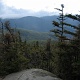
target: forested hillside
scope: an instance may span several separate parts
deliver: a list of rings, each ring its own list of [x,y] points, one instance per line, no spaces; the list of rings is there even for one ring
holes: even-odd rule
[[[59,21],[57,20],[58,16],[54,15],[56,16],[49,16],[39,17],[29,16],[15,19],[3,19],[3,22],[7,20],[8,21],[10,21],[10,25],[14,28],[20,28],[24,29],[37,31],[40,32],[48,32],[53,28],[54,28],[52,24],[53,19],[54,20]],[[74,22],[72,19],[66,18],[65,22],[66,22],[76,25],[80,22],[76,21]],[[71,28],[67,28],[71,30],[73,29]]]
[[[32,41],[37,40],[35,41],[40,40],[38,41],[42,40],[46,40],[50,38],[55,40],[56,39],[54,35],[52,33],[48,32],[41,32],[30,30],[18,29],[16,30],[19,31],[20,31],[21,36],[22,40],[25,40],[30,41],[28,40]]]

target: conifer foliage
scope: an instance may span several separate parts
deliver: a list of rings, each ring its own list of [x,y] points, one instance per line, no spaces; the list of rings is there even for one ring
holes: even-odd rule
[[[55,71],[56,75],[57,75],[63,79],[64,80],[79,80],[80,78],[79,79],[80,71],[80,67],[79,69],[80,65],[80,53],[79,55],[80,51],[80,44],[79,46],[80,42],[80,33],[79,35],[80,31],[80,27],[78,23],[76,27],[75,25],[69,23],[65,23],[65,21],[61,15],[60,16],[58,19],[63,21],[57,22],[58,21],[53,21],[53,25],[56,26],[56,29],[52,30],[51,31],[59,35],[58,36],[60,39],[61,37],[61,42],[58,43],[57,47],[57,51],[54,53],[56,54],[54,60],[55,64],[54,68],[55,66]],[[75,20],[80,22],[80,15],[76,15],[68,14],[63,16],[74,20],[75,22]],[[66,28],[62,26],[66,26],[65,25],[68,27],[70,27],[75,30],[75,32],[71,32],[71,31],[64,29]],[[62,34],[65,34],[63,33],[67,34],[72,35],[72,38],[70,39],[66,36]],[[57,10],[61,11],[64,9],[57,9],[56,7]],[[62,36],[59,36],[60,35]],[[67,40],[69,41],[66,41]]]

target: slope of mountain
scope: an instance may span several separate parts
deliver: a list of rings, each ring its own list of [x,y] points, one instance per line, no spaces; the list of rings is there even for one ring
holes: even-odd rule
[[[24,29],[37,31],[42,32],[48,32],[52,29],[54,29],[54,25],[53,27],[52,22],[54,20],[58,21],[57,18],[59,16],[50,16],[38,17],[30,16],[26,16],[28,17],[24,17],[16,19],[4,19],[3,21],[9,20],[12,28],[13,27],[16,28],[14,27],[19,28],[23,28]],[[66,22],[77,25],[79,23],[77,21],[73,21],[73,20],[68,18],[64,21]],[[71,28],[68,29],[71,30]],[[68,28],[68,27],[67,26],[67,28]]]
[[[44,32],[39,32],[30,30],[18,29],[16,30],[20,31],[21,38],[24,40],[46,40],[50,38],[53,39],[55,38],[54,35],[50,34],[52,33]]]
[[[52,25],[52,21],[55,21],[53,20],[57,21],[59,20],[57,20],[58,16],[54,15],[56,16],[49,16],[39,17],[29,16],[20,18],[12,19],[3,19],[3,22],[7,20],[11,22],[10,23],[11,27],[19,29],[17,28],[19,28],[21,32],[21,34],[24,40],[24,38],[31,40],[31,39],[36,40],[41,40],[44,39],[42,40],[49,38],[51,35],[53,38],[53,34],[52,36],[53,32],[52,34],[47,34],[51,31],[50,30],[57,28]],[[77,21],[73,21],[72,19],[66,18],[65,22],[75,25],[78,25],[80,23]],[[76,31],[70,27],[66,26],[64,26],[66,30],[73,31],[71,32]],[[71,37],[71,35],[68,35],[68,37]],[[42,32],[46,32],[47,33],[42,33]]]
[[[17,19],[7,19],[3,21],[9,20],[12,27],[23,28],[24,29],[37,31],[42,32],[46,32],[52,29],[52,25],[53,26],[51,22],[49,23],[48,21],[38,17],[26,16],[28,17],[25,17]]]

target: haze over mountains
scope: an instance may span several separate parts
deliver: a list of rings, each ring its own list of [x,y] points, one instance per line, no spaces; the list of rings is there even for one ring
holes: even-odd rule
[[[16,19],[7,19],[8,20],[9,20],[12,27],[20,28],[24,29],[37,31],[42,32],[46,32],[50,30],[51,28],[52,30],[52,25],[53,27],[52,22],[53,21],[46,19],[44,18],[46,17],[39,17],[41,18],[32,16],[26,16],[28,17],[24,17]],[[5,20],[6,20],[6,19],[5,19]]]
[[[23,36],[27,38],[25,39],[29,38],[27,39],[37,39],[41,40],[43,37],[44,40],[50,38],[48,37],[53,37],[51,33],[50,35],[50,30],[54,29],[55,28],[52,24],[53,19],[54,20],[59,21],[57,20],[58,16],[54,15],[56,16],[48,16],[40,17],[28,16],[20,18],[10,19],[4,19],[2,20],[3,22],[8,20],[9,22],[10,20],[10,24],[12,28],[14,28],[19,29],[22,34],[22,38]],[[75,25],[78,25],[79,22],[75,21],[71,20],[73,19],[66,18],[65,22]],[[74,30],[70,27],[66,27],[65,25],[65,29],[67,29],[71,31],[72,31]]]
[[[55,20],[59,21],[57,19],[58,16],[51,16],[37,17],[32,16],[28,16],[26,17],[19,18],[11,19],[3,19],[3,21],[7,21],[6,20],[10,21],[10,23],[11,27],[16,28],[20,28],[24,29],[37,31],[42,32],[48,32],[55,27],[52,25],[52,21]],[[72,24],[76,25],[79,23],[76,21],[71,20],[73,19],[67,19],[64,21]]]

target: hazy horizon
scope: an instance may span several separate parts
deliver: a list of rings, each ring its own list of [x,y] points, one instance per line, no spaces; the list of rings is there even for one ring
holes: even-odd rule
[[[59,13],[60,12],[54,9],[55,8],[61,8],[61,4],[64,4],[64,14],[68,13],[72,14],[70,13],[75,14],[79,14],[79,10],[80,2],[79,4],[78,0],[73,0],[75,1],[71,0],[66,0],[68,1],[60,0],[56,0],[58,1],[52,0],[33,0],[35,1],[31,0],[0,0],[0,18],[18,18],[28,16],[33,16],[40,17],[47,16],[58,15]],[[75,5],[77,6],[74,6]]]

